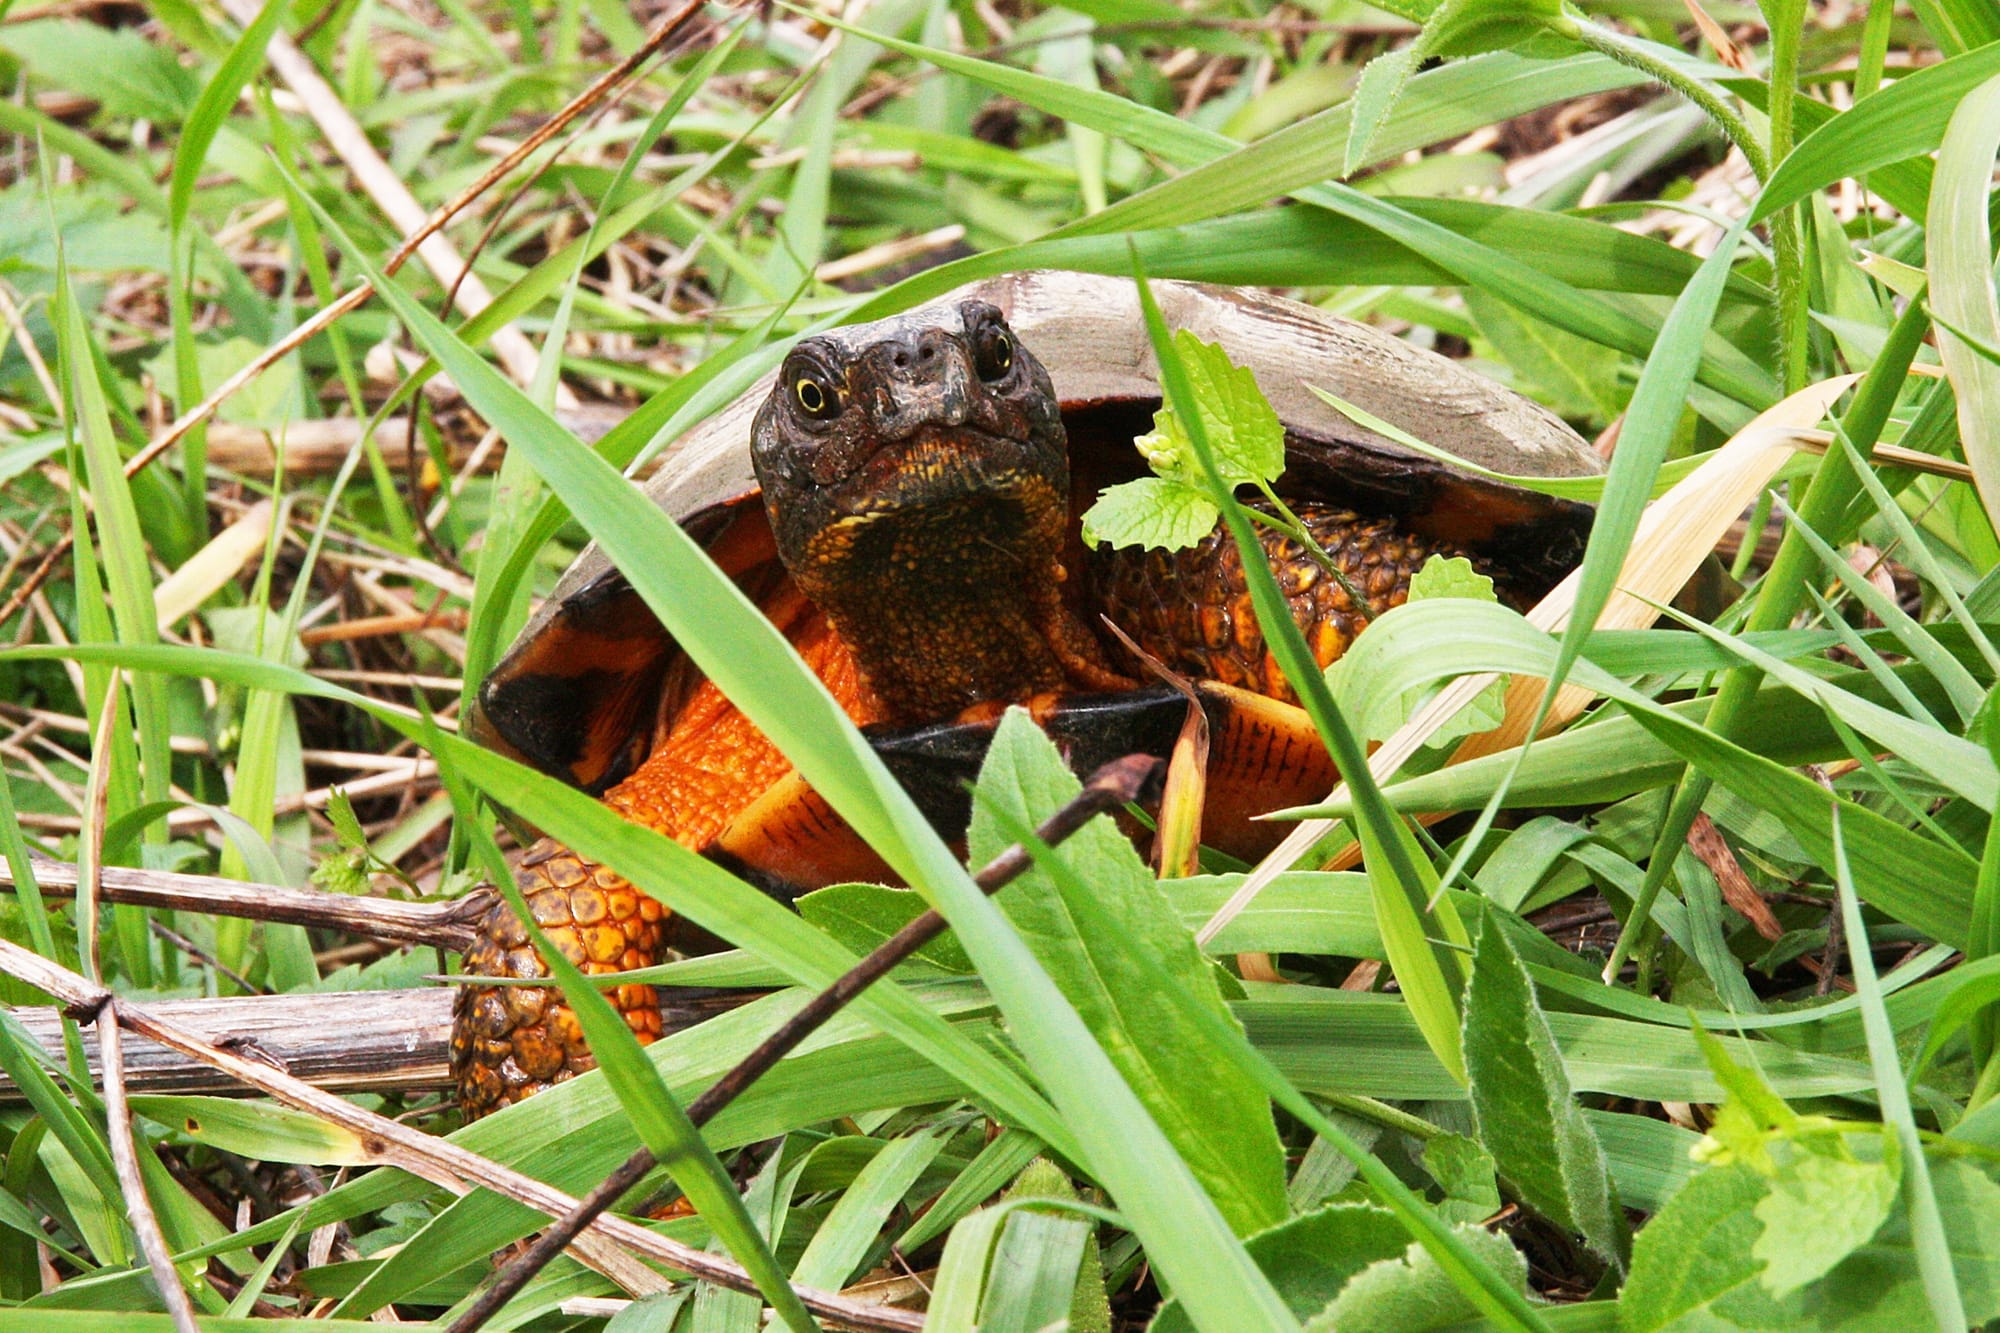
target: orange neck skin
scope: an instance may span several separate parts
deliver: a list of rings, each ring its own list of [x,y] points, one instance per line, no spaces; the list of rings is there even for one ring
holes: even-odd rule
[[[642,766],[605,794],[604,801],[625,817],[698,849],[708,846],[749,803],[792,770],[791,763],[713,682],[703,679],[676,715],[669,731]],[[858,726],[882,720],[886,710],[863,680],[853,655],[819,611],[794,591],[781,597],[770,609],[772,620]]]

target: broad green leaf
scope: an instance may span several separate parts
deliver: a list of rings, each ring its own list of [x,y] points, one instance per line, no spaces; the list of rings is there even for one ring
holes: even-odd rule
[[[1420,1159],[1425,1169],[1445,1192],[1446,1197],[1438,1206],[1439,1215],[1454,1223],[1481,1223],[1497,1214],[1501,1207],[1501,1198],[1495,1179],[1497,1165],[1493,1156],[1476,1140],[1455,1134],[1443,1134],[1424,1142]]]
[[[1778,1300],[1758,1281],[1761,1264],[1752,1251],[1761,1226],[1756,1212],[1768,1189],[1765,1180],[1747,1165],[1712,1167],[1694,1177],[1639,1233],[1632,1274],[1619,1300],[1622,1333],[1727,1333],[1739,1329],[1767,1333],[1826,1328],[1848,1333],[1908,1333],[1914,1313],[1924,1310],[1925,1298],[1906,1210],[1898,1206],[1886,1224],[1823,1277]],[[1950,1221],[1950,1260],[1968,1321],[1978,1326],[2000,1314],[2000,1187],[1968,1161],[1946,1158],[1931,1163],[1932,1182],[1942,1215]]]
[[[1086,930],[1062,883],[1036,870],[1018,879],[998,896],[1012,921],[1240,1236],[1261,1230],[1286,1216],[1282,1155],[1267,1097],[1239,1080],[1217,1078],[1205,1040],[1188,1029],[1175,1010],[1157,1003],[1156,971],[1163,968],[1179,989],[1220,1016],[1227,1012],[1212,969],[1172,913],[1130,841],[1107,819],[1095,819],[1067,840],[1058,854],[1089,887],[1091,912],[1111,927]],[[1032,827],[1081,791],[1054,745],[1020,710],[1010,710],[1000,723],[982,768],[967,838],[970,861],[983,865],[1014,842],[1014,826]],[[1145,953],[1151,965],[1130,956]]]
[[[1768,1293],[1781,1298],[1819,1278],[1872,1237],[1889,1216],[1898,1196],[1899,1176],[1892,1157],[1874,1161],[1854,1160],[1823,1152],[1800,1150],[1783,1166],[1753,1210],[1763,1229],[1751,1251],[1764,1265],[1759,1278]]]
[[[280,429],[296,412],[299,394],[298,362],[289,356],[264,370],[223,404],[216,414],[221,420]],[[255,359],[265,349],[247,338],[233,337],[219,342],[198,341],[194,351],[201,385],[219,384]],[[181,394],[175,355],[170,349],[147,361],[146,367],[179,411],[194,407],[194,397]]]
[[[1409,1245],[1409,1234],[1389,1210],[1370,1204],[1343,1203],[1294,1217],[1249,1239],[1246,1246],[1292,1308],[1302,1318],[1310,1318],[1333,1300],[1350,1278],[1376,1262],[1399,1258]],[[1147,1333],[1195,1333],[1179,1301],[1171,1298],[1163,1303]]]
[[[1768,1189],[1765,1180],[1746,1165],[1713,1166],[1692,1178],[1636,1235],[1631,1270],[1618,1301],[1622,1333],[1721,1333],[1736,1326],[1709,1313],[1718,1300],[1755,1282],[1759,1265],[1750,1252],[1761,1231],[1753,1209]]]
[[[19,58],[29,71],[54,85],[97,99],[111,115],[142,118],[163,126],[176,126],[197,100],[198,83],[193,73],[182,66],[171,47],[150,41],[136,28],[114,28],[81,19],[39,19],[8,25],[0,35],[0,48]]]
[[[1276,479],[1285,468],[1284,427],[1260,389],[1251,369],[1232,364],[1221,345],[1204,342],[1187,330],[1175,330],[1172,345],[1186,371],[1206,440],[1223,480],[1232,486]],[[1202,471],[1189,442],[1189,433],[1173,406],[1163,407],[1155,414],[1154,431],[1134,442],[1158,476],[1197,485]]]
[[[803,917],[859,956],[867,954],[928,909],[921,897],[912,891],[871,884],[837,884],[803,895],[794,902]],[[948,930],[917,951],[911,958],[943,971],[962,974],[974,971],[971,961]]]
[[[1416,45],[1427,55],[1462,56],[1512,47],[1546,32],[1543,21],[1557,18],[1562,13],[1558,0],[1444,0],[1431,11]]]
[[[1307,1325],[1307,1333],[1346,1333],[1350,1330],[1394,1329],[1401,1333],[1419,1333],[1456,1325],[1478,1313],[1472,1302],[1457,1289],[1427,1251],[1412,1242],[1401,1257],[1377,1261],[1354,1276],[1331,1303]],[[1527,1262],[1506,1237],[1473,1225],[1460,1224],[1453,1231],[1483,1260],[1525,1293],[1527,1281]]]
[[[1535,999],[1533,984],[1495,916],[1489,915],[1477,941],[1465,1006],[1465,1050],[1472,1106],[1481,1142],[1521,1200],[1568,1231],[1578,1233],[1603,1260],[1622,1267],[1629,1250],[1629,1237],[1601,1147],[1575,1101],[1559,1049]]]
[[[1139,546],[1152,549],[1175,550],[1191,547],[1212,532],[1221,513],[1205,493],[1180,481],[1157,476],[1145,477],[1107,487],[1081,519],[1082,539],[1087,546],[1106,544],[1116,547]]]

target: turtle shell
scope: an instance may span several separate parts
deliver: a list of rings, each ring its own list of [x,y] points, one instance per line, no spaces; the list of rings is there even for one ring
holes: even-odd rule
[[[1530,596],[1548,588],[1581,558],[1592,509],[1491,481],[1406,449],[1323,403],[1307,386],[1317,386],[1459,458],[1501,474],[1574,477],[1599,473],[1602,465],[1584,440],[1552,413],[1459,364],[1353,321],[1258,291],[1162,281],[1152,285],[1166,323],[1224,347],[1232,361],[1251,370],[1287,431],[1287,464],[1277,488],[1289,497],[1330,501],[1363,513],[1393,516],[1417,534],[1477,553]],[[474,735],[586,790],[599,793],[634,769],[692,680],[692,669],[645,605],[593,544],[578,557],[482,687]],[[891,319],[825,335],[873,341],[895,326],[955,325],[959,303],[975,299],[993,304],[1048,371],[1062,405],[1078,496],[1143,471],[1131,444],[1161,400],[1157,367],[1132,281],[1123,278],[1038,270],[969,284]],[[770,597],[784,584],[751,465],[751,421],[776,380],[774,371],[672,445],[645,492],[708,549],[754,599]]]

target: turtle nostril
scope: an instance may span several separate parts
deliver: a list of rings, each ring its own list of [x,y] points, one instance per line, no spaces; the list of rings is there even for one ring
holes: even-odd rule
[[[907,353],[898,351],[893,358],[893,365],[897,368],[906,368],[910,362]]]
[[[920,360],[927,362],[933,360],[936,354],[936,350],[934,346],[927,344],[921,348],[919,355]]]

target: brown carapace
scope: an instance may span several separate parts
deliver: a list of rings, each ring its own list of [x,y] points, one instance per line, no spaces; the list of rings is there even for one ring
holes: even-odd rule
[[[1107,618],[1151,656],[1203,682],[1212,723],[1209,840],[1239,855],[1256,854],[1283,830],[1248,820],[1249,814],[1322,795],[1336,775],[1291,698],[1257,627],[1236,547],[1222,530],[1185,551],[1082,550],[1074,512],[1104,479],[1099,442],[1073,480],[1062,410],[1047,372],[990,303],[965,300],[803,341],[788,357],[750,430],[762,506],[736,504],[709,547],[761,604],[853,718],[884,737],[990,726],[999,704],[1032,700],[1055,732],[1070,698],[1133,689],[1143,671],[1100,625]],[[587,662],[555,661],[547,627],[503,662],[482,699],[488,713],[536,710],[512,729],[516,748],[583,783],[608,778],[602,798],[625,817],[794,891],[852,877],[884,877],[887,871],[795,776],[788,762],[715,687],[659,660],[671,647],[629,631],[633,613],[591,594],[572,594],[563,650]],[[1400,603],[1424,560],[1455,545],[1395,516],[1366,516],[1309,494],[1291,505],[1346,578],[1334,579],[1293,541],[1265,528],[1265,553],[1318,660],[1331,663],[1371,618]],[[576,1019],[553,988],[465,986],[459,990],[451,1059],[466,1117],[484,1115],[591,1066]],[[520,859],[515,875],[538,925],[587,974],[652,965],[676,942],[673,918],[618,876],[545,839]],[[527,979],[548,975],[519,921],[499,902],[466,958],[466,972]],[[567,735],[554,701],[587,669],[616,684],[617,708],[600,704]],[[609,995],[642,1042],[659,1036],[661,1016],[653,987],[625,984]],[[1130,726],[1118,709],[1077,708],[1083,726]],[[1129,733],[1100,738],[1113,753],[1144,747]],[[1364,614],[1350,603],[1350,587],[1370,603]]]

